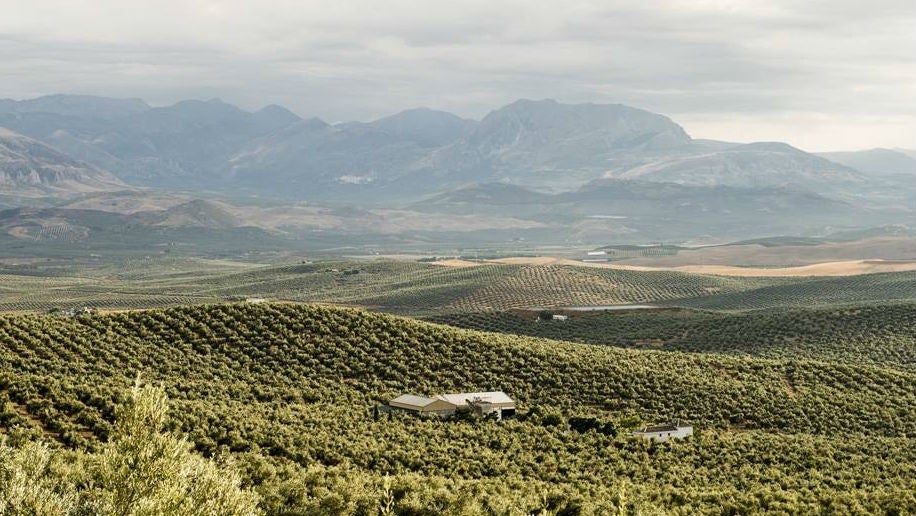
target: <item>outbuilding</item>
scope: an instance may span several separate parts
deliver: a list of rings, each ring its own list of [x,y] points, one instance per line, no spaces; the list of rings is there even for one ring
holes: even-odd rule
[[[457,407],[467,407],[475,411],[478,415],[482,416],[495,415],[497,420],[501,420],[505,417],[511,417],[515,415],[516,411],[516,404],[507,394],[501,391],[491,391],[487,392],[474,392],[441,394],[436,396],[436,398],[447,402],[453,404]]]
[[[633,432],[633,436],[640,437],[651,441],[662,442],[672,439],[683,439],[693,434],[693,426],[685,421],[679,419],[672,423],[664,425],[652,425],[643,427],[638,430]]]
[[[481,417],[493,416],[498,420],[515,415],[516,407],[514,400],[501,391],[450,393],[428,397],[410,394],[405,394],[393,399],[386,405],[379,407],[379,410],[386,412],[399,411],[417,414],[433,414],[444,418],[454,415],[459,412],[466,413],[471,413]]]
[[[408,412],[423,414],[435,414],[441,416],[446,416],[453,415],[457,409],[456,405],[446,400],[426,397],[408,394],[404,394],[390,401],[388,405],[392,408]]]

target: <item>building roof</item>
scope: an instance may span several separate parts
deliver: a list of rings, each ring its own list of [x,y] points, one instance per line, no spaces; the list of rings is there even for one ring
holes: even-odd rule
[[[647,426],[640,430],[640,433],[649,433],[672,432],[677,431],[678,427],[671,425],[655,425],[653,426]]]
[[[457,406],[463,406],[467,404],[469,400],[474,401],[478,400],[485,403],[500,404],[514,404],[514,402],[508,395],[501,391],[492,391],[490,392],[451,393],[437,395],[436,398],[453,404]]]
[[[418,410],[431,404],[436,401],[436,399],[420,396],[408,394],[404,394],[390,401],[389,405],[405,408],[414,408]]]
[[[661,425],[653,425],[644,427],[637,431],[640,433],[649,433],[670,432],[674,432],[682,428],[689,428],[693,426],[684,420],[677,420],[669,424]]]

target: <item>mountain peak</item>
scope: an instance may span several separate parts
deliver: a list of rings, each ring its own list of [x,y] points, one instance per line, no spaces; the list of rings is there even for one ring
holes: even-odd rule
[[[485,153],[502,161],[511,156],[512,160],[525,163],[525,168],[541,169],[547,167],[557,169],[607,168],[604,162],[622,153],[638,151],[652,151],[679,147],[687,144],[692,140],[681,127],[665,116],[618,104],[564,104],[552,99],[540,100],[521,99],[488,114],[480,123],[471,137],[471,142]]]
[[[408,139],[424,147],[439,147],[455,141],[467,134],[477,123],[460,117],[451,113],[422,107],[407,110],[379,119],[368,124],[372,128],[398,137]]]
[[[751,151],[760,151],[777,152],[790,153],[805,154],[804,151],[783,142],[765,141],[763,142],[754,142],[733,147],[734,150]]]
[[[263,107],[253,114],[254,121],[265,131],[270,131],[289,126],[296,123],[302,122],[302,118],[284,107],[274,104]]]
[[[503,107],[506,108],[521,108],[543,106],[556,106],[561,104],[556,100],[551,98],[539,99],[533,99],[521,98],[523,99],[518,99]]]

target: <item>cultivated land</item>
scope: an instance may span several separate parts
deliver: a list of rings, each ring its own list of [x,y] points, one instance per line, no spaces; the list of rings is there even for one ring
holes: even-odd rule
[[[630,265],[596,262],[587,262],[569,259],[545,257],[516,257],[492,260],[492,263],[499,263],[517,265],[568,265],[582,267],[591,267],[630,271],[654,272],[669,271],[724,276],[751,277],[797,277],[832,276],[849,276],[887,272],[903,272],[916,270],[916,260],[856,260],[818,263],[803,266],[783,267],[743,267],[723,265],[687,265],[667,267]],[[462,260],[445,260],[436,263],[440,265],[466,267],[475,263]]]
[[[498,312],[507,310],[594,305],[650,304],[660,306],[734,311],[793,306],[805,307],[916,301],[916,271],[893,272],[846,276],[736,276],[691,273],[675,270],[631,269],[551,259],[516,258],[506,262],[461,262],[459,267],[420,262],[389,260],[355,260],[273,265],[230,261],[180,258],[135,260],[115,264],[74,267],[27,261],[23,264],[0,264],[0,312],[37,312],[86,306],[110,311],[244,300],[248,298],[358,306],[387,312],[419,316],[452,313]]]
[[[344,309],[281,305],[219,305],[61,319],[38,316],[0,316],[2,420],[3,429],[54,439],[67,446],[91,447],[110,432],[112,408],[136,373],[164,386],[173,401],[174,430],[186,433],[201,453],[233,453],[246,481],[262,494],[262,507],[273,514],[374,514],[386,501],[385,487],[394,492],[392,504],[397,514],[519,514],[546,508],[560,514],[659,513],[905,513],[915,510],[916,405],[914,373],[902,367],[833,363],[808,359],[777,360],[694,353],[629,350],[457,330],[384,315]],[[373,418],[371,407],[400,393],[502,388],[516,397],[525,415],[510,422],[447,422],[406,417]],[[629,438],[626,431],[635,423],[675,417],[690,417],[701,431],[688,441],[653,445]],[[601,424],[604,431],[572,429],[569,421],[576,416]]]
[[[15,441],[44,439],[66,448],[93,450],[113,433],[114,409],[137,374],[164,387],[172,401],[170,430],[187,435],[198,453],[232,458],[267,514],[379,514],[386,506],[396,514],[616,514],[904,514],[916,511],[916,368],[916,271],[847,276],[735,276],[583,265],[554,259],[436,263],[388,260],[346,260],[279,264],[176,258],[76,266],[33,260],[0,264],[0,312],[0,336],[0,431]],[[519,402],[520,418],[503,423],[374,417],[371,408],[399,394],[503,389]],[[653,445],[629,438],[632,427],[676,418],[692,420],[698,432],[688,440]],[[654,309],[576,312],[567,307],[637,304]],[[103,313],[73,316],[40,313],[85,306]],[[542,320],[546,314],[565,314],[568,320]]]

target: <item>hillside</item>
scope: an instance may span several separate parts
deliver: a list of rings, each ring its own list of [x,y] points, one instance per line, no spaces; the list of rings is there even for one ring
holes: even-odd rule
[[[868,364],[911,371],[916,370],[916,340],[911,330],[916,320],[916,305],[909,303],[876,305],[869,303],[838,308],[778,308],[735,313],[678,309],[577,312],[553,309],[551,313],[565,314],[569,319],[562,321],[536,321],[537,313],[518,311],[446,314],[429,317],[430,321],[466,328],[510,334],[525,335],[591,344],[670,351],[682,351],[785,359],[826,361],[838,364]]]
[[[564,242],[590,242],[612,239],[618,242],[644,243],[649,240],[681,242],[712,234],[723,240],[745,238],[749,235],[817,233],[838,225],[876,225],[892,218],[900,222],[913,220],[912,215],[879,207],[875,209],[787,186],[751,187],[682,184],[641,180],[599,179],[588,183],[574,191],[552,194],[541,193],[513,185],[498,183],[475,184],[444,192],[411,205],[411,209],[428,213],[474,214],[480,216],[497,214],[521,218],[559,226],[557,235],[565,236]]]
[[[231,225],[232,220],[220,210],[192,204],[173,208],[163,212],[126,214],[97,210],[81,210],[61,208],[14,208],[0,211],[0,244],[3,248],[3,259],[15,262],[39,260],[50,261],[62,259],[73,265],[103,261],[116,263],[123,259],[138,259],[153,257],[164,257],[173,254],[184,256],[221,256],[228,252],[238,256],[253,252],[277,252],[294,248],[289,239],[279,237],[259,228]]]
[[[523,99],[490,112],[467,137],[433,155],[422,164],[423,175],[436,174],[444,181],[455,183],[472,181],[489,182],[506,182],[531,187],[567,190],[600,177],[604,171],[639,156],[652,156],[688,146],[691,139],[681,127],[666,117],[624,105],[564,104],[549,99],[537,101]]]
[[[302,302],[318,302],[362,306],[393,313],[416,315],[461,312],[490,312],[516,308],[644,303],[680,303],[693,298],[712,298],[787,283],[783,278],[730,278],[661,271],[655,272],[626,271],[570,266],[507,265],[495,264],[477,267],[457,268],[424,263],[384,260],[360,261],[325,261],[313,263],[267,266],[219,261],[150,257],[105,267],[45,267],[41,264],[1,267],[5,289],[0,311],[43,310],[84,306],[118,309],[166,306],[194,302],[211,302],[256,297]],[[904,287],[899,295],[913,295]]]
[[[752,144],[738,145],[710,153],[700,152],[660,160],[626,170],[610,172],[607,176],[622,179],[638,179],[692,185],[721,185],[743,187],[760,187],[787,186],[818,192],[829,192],[865,183],[867,179],[856,170],[807,153],[783,143],[760,142]]]
[[[238,300],[250,297],[289,301],[340,304],[414,316],[491,313],[522,309],[641,304],[728,312],[787,307],[817,307],[830,308],[916,301],[916,271],[832,277],[735,277],[660,270],[629,270],[562,264],[513,264],[493,263],[470,267],[453,267],[427,263],[387,260],[329,261],[274,265],[186,257],[181,246],[171,246],[172,251],[139,258],[131,254],[100,257],[65,239],[69,234],[62,229],[34,234],[34,243],[58,250],[64,262],[9,258],[0,267],[3,289],[0,312],[41,311],[89,306],[101,309],[131,309]],[[239,234],[217,229],[188,234],[153,225],[163,242],[196,236],[195,246],[217,248],[230,238],[240,238]],[[262,252],[278,242],[254,230],[246,238],[252,241],[261,237]],[[126,239],[135,233],[125,232],[112,237]],[[252,257],[262,256],[252,249]]]
[[[28,197],[52,194],[65,197],[88,192],[122,189],[126,186],[109,173],[93,166],[76,160],[40,142],[0,127],[0,193]]]
[[[249,482],[267,496],[264,507],[274,514],[343,499],[368,499],[378,507],[382,475],[391,474],[400,514],[435,503],[441,513],[458,514],[463,507],[543,508],[545,503],[567,514],[606,514],[621,503],[641,512],[719,513],[728,506],[735,512],[809,513],[829,506],[835,512],[912,510],[916,416],[913,373],[866,366],[617,349],[461,331],[360,311],[289,305],[227,305],[61,319],[30,316],[0,316],[0,388],[5,398],[0,425],[7,431],[17,425],[75,447],[90,446],[110,431],[111,408],[136,373],[163,385],[172,398],[173,423],[204,453],[231,452],[237,457]],[[501,388],[514,395],[526,415],[504,424],[371,417],[372,406],[403,392],[425,392]],[[658,446],[632,440],[624,432],[633,421],[653,421],[677,416],[691,418],[701,430],[692,440]],[[591,417],[619,428],[616,436],[570,429],[571,416]],[[343,504],[322,513],[358,514]]]

